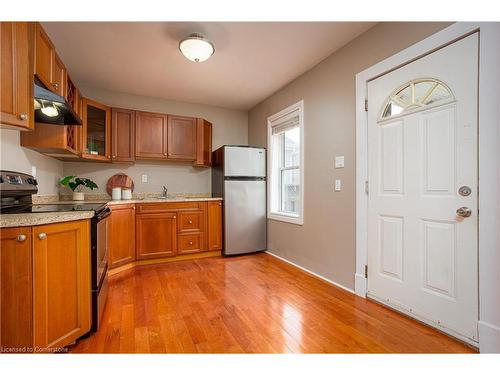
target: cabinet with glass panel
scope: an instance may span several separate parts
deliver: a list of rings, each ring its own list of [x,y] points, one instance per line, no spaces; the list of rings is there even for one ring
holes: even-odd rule
[[[111,143],[111,111],[110,107],[104,105],[86,98],[83,98],[82,102],[83,106],[82,110],[83,114],[82,118],[83,122],[83,147],[82,158],[84,158],[99,161],[110,161]]]

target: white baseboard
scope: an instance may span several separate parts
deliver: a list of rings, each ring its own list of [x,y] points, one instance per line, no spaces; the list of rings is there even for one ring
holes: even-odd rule
[[[481,353],[500,353],[500,327],[491,324],[483,321],[478,321],[479,339],[479,345]]]
[[[361,297],[366,298],[367,288],[367,279],[364,274],[355,273],[355,294]]]
[[[305,272],[310,274],[326,282],[342,289],[351,293],[355,294],[355,291],[351,289],[333,281],[320,275],[301,266],[297,264],[279,256],[268,251],[264,251],[268,254],[280,260],[300,269]]]

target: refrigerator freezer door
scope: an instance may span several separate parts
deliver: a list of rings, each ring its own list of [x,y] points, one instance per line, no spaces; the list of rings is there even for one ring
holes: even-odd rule
[[[230,177],[266,177],[266,156],[265,149],[261,148],[230,146],[226,146],[224,159],[225,163],[225,176]]]
[[[267,246],[266,229],[266,185],[265,181],[244,181],[230,180],[225,182],[225,247],[224,255],[239,254],[265,250]]]

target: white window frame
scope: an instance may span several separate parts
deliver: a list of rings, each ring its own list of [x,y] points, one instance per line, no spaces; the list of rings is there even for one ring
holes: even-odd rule
[[[305,171],[304,154],[304,101],[302,100],[294,104],[267,118],[268,136],[267,135],[268,154],[268,181],[267,194],[268,198],[267,207],[267,219],[280,221],[298,225],[303,225],[304,219],[304,175]],[[300,183],[300,200],[299,215],[295,215],[273,210],[275,206],[275,200],[280,198],[273,197],[274,184],[279,182],[273,181],[273,152],[272,131],[273,123],[278,119],[294,112],[299,111],[300,152],[300,161],[299,165]]]

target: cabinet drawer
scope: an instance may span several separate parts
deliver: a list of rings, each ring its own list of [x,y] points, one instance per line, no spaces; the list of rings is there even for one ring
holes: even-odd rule
[[[203,237],[203,233],[198,233],[196,234],[183,234],[178,236],[178,253],[181,254],[200,252],[202,251]]]
[[[147,213],[170,212],[174,211],[197,210],[202,210],[206,202],[162,202],[158,203],[141,203],[136,205],[138,214]]]
[[[179,233],[185,232],[200,231],[204,230],[204,226],[203,213],[202,211],[192,212],[179,212],[178,229]]]

